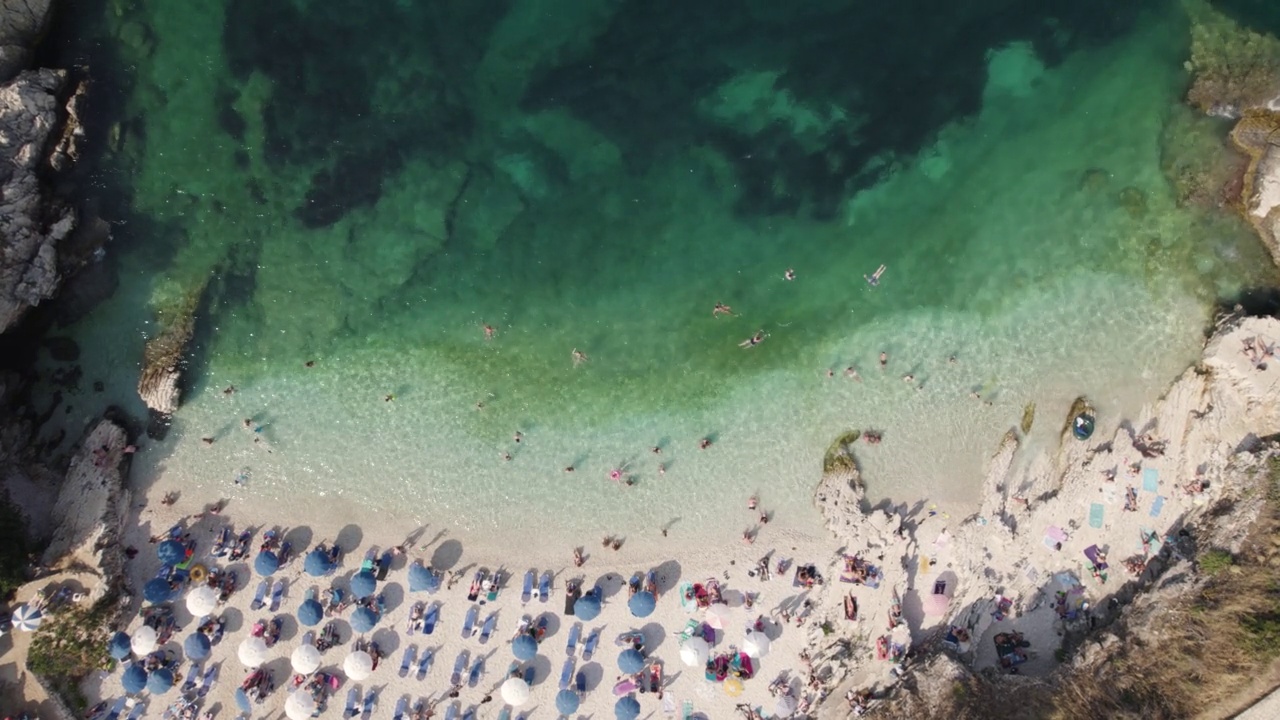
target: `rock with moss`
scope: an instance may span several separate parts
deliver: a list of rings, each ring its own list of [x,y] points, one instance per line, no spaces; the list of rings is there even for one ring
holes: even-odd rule
[[[1280,157],[1280,112],[1257,109],[1246,112],[1233,129],[1230,136],[1233,144],[1248,158],[1248,167],[1244,174],[1240,185],[1239,206],[1245,217],[1256,229],[1274,258],[1280,263],[1280,209]]]
[[[1249,108],[1265,107],[1280,98],[1280,39],[1248,29],[1215,8],[1206,0],[1183,0],[1191,21],[1191,55],[1185,66],[1194,78],[1187,96],[1188,103],[1204,112],[1227,117],[1238,117]]]
[[[179,406],[181,369],[190,340],[194,332],[196,311],[204,290],[203,284],[197,288],[182,292],[177,297],[162,304],[157,311],[157,323],[161,330],[147,342],[144,348],[143,366],[138,385],[138,392],[145,405],[155,413],[166,416],[176,411]]]
[[[862,436],[860,431],[854,430],[845,433],[837,437],[828,448],[824,456],[823,465],[824,475],[844,473],[857,473],[857,466],[850,447]]]

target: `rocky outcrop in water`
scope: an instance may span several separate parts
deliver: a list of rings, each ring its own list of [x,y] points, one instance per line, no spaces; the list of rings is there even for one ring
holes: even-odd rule
[[[145,346],[142,372],[139,380],[138,391],[143,402],[154,413],[166,417],[178,409],[180,398],[181,367],[184,360],[187,346],[194,332],[195,315],[204,287],[188,295],[175,307],[161,310],[158,322],[162,329],[159,334],[149,340]]]
[[[66,81],[66,72],[46,69],[24,71],[0,87],[0,193],[0,305],[0,333],[9,328],[30,308],[53,296],[59,282],[57,246],[75,229],[75,216],[71,209],[54,206],[37,176],[37,171],[45,160],[50,137],[60,126],[60,105],[58,96]]]

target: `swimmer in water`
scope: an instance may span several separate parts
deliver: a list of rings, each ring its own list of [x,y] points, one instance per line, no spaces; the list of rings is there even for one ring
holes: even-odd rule
[[[887,352],[882,351],[879,356],[879,363],[882,368],[887,366],[888,357]]]
[[[760,345],[767,336],[762,329],[749,338],[739,343],[739,347],[746,349]]]
[[[874,287],[879,285],[880,279],[887,267],[882,263],[875,272],[870,277],[864,274],[864,278],[868,284]]]
[[[854,366],[850,366],[845,369],[844,374],[847,377],[855,380],[862,383],[862,379]]]
[[[713,309],[713,317],[717,317],[722,314],[733,316],[734,314],[731,307],[722,303],[717,302]]]
[[[571,354],[573,365],[575,368],[588,361],[588,358],[586,354],[574,347]]]
[[[793,268],[788,268],[784,274],[784,279],[792,282],[796,278],[796,274]]]
[[[492,340],[496,334],[496,328],[490,325],[486,324],[482,326],[483,328],[484,335],[486,340]]]

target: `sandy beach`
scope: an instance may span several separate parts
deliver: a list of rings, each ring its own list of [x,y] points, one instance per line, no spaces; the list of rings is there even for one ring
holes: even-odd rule
[[[250,672],[236,652],[256,623],[281,619],[281,634],[262,667],[270,671],[276,686],[250,716],[279,716],[288,696],[291,655],[305,640],[295,612],[313,590],[323,603],[334,586],[346,592],[366,553],[401,546],[384,580],[376,584],[386,609],[369,633],[353,633],[351,607],[311,629],[335,619],[340,643],[322,653],[320,671],[338,678],[319,717],[340,717],[352,687],[362,700],[373,691],[376,717],[390,717],[402,697],[410,709],[420,699],[442,714],[453,704],[480,717],[501,717],[501,687],[514,661],[511,641],[523,616],[547,624],[536,658],[517,667],[533,669],[529,697],[510,717],[553,717],[566,659],[587,686],[575,717],[611,717],[619,696],[635,696],[645,716],[731,718],[740,708],[776,718],[780,693],[795,698],[798,716],[848,717],[846,695],[866,688],[879,696],[911,669],[910,653],[945,648],[970,665],[1043,676],[1058,665],[1055,654],[1065,632],[1119,611],[1096,602],[1142,580],[1146,567],[1180,553],[1179,527],[1231,489],[1221,481],[1236,446],[1248,437],[1280,430],[1273,400],[1280,391],[1280,369],[1258,359],[1280,338],[1280,321],[1251,318],[1230,325],[1207,346],[1204,360],[1174,383],[1163,399],[1132,419],[1103,419],[1093,437],[1078,441],[1066,425],[1060,445],[1047,451],[1021,452],[1015,429],[992,455],[980,510],[965,517],[932,505],[865,507],[853,473],[829,473],[814,495],[830,531],[808,536],[779,522],[761,525],[753,543],[727,536],[717,543],[665,535],[626,538],[619,551],[603,547],[600,538],[583,539],[584,566],[573,567],[570,548],[547,547],[533,535],[518,542],[466,537],[441,522],[421,523],[338,503],[276,506],[253,502],[250,489],[232,487],[219,514],[206,512],[215,499],[185,495],[177,478],[160,477],[134,505],[139,517],[123,541],[139,552],[128,564],[129,584],[137,594],[161,567],[153,539],[176,527],[196,545],[192,561],[236,573],[237,589],[213,614],[225,621],[224,635],[197,671],[218,668],[206,695],[188,694],[202,708],[237,715],[235,691]],[[683,664],[679,632],[710,615],[680,600],[683,584],[720,584],[728,611],[712,637],[711,654],[740,651],[757,619],[769,640],[767,653],[752,659],[753,677],[741,683],[707,681],[703,668]],[[267,529],[292,545],[292,558],[270,578],[283,584],[278,606],[253,609],[254,590],[261,581],[253,559]],[[662,694],[614,691],[621,681],[619,635],[639,632],[646,674],[654,663],[662,667]],[[571,580],[602,588],[603,612],[587,623],[565,613],[565,588]],[[177,628],[163,647],[183,676],[192,672],[181,645],[197,626],[181,595],[171,603]],[[345,677],[343,661],[358,639],[375,641],[385,656],[370,676],[357,683]],[[626,580],[654,570],[659,596],[653,614],[637,619],[628,608]],[[207,555],[222,527],[253,531],[249,555],[236,563]],[[314,578],[303,571],[305,553],[336,542],[345,556],[332,574]],[[479,568],[504,574],[497,598],[467,601],[468,586]],[[408,567],[419,562],[438,571],[445,585],[435,594],[409,591]],[[409,631],[410,611],[418,601],[439,604],[438,622],[430,635]],[[522,602],[521,581],[528,570],[553,576],[548,596]],[[121,697],[120,670],[87,683],[91,699]],[[767,508],[767,496],[754,511],[746,498],[726,500],[725,513],[740,513],[745,527]],[[148,718],[178,700],[180,691],[142,695]],[[456,699],[447,697],[455,660],[467,654]],[[810,565],[822,579],[808,589],[795,582],[797,568]],[[595,631],[600,642],[590,660],[583,657],[583,643]],[[434,660],[423,678],[417,678],[418,660],[429,649]],[[464,620],[474,606],[476,634],[463,635]],[[138,595],[127,634],[140,628]],[[485,663],[474,684],[468,681],[477,656]],[[398,671],[409,649],[413,661],[403,677]],[[480,630],[492,615],[491,636],[485,641]],[[566,647],[577,622],[576,653]],[[770,578],[758,574],[766,558]],[[1041,422],[1063,422],[1047,412]],[[781,677],[786,690],[769,687]]]

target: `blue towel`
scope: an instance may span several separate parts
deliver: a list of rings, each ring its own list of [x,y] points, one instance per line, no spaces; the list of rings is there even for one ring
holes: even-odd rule
[[[1154,501],[1150,512],[1150,516],[1155,517],[1159,517],[1165,501],[1165,496],[1157,496]]]
[[[1099,529],[1103,526],[1104,510],[1103,504],[1093,503],[1090,508],[1088,521],[1090,526]]]
[[[1144,468],[1143,473],[1143,489],[1148,492],[1157,492],[1159,480],[1158,470],[1155,468]]]

